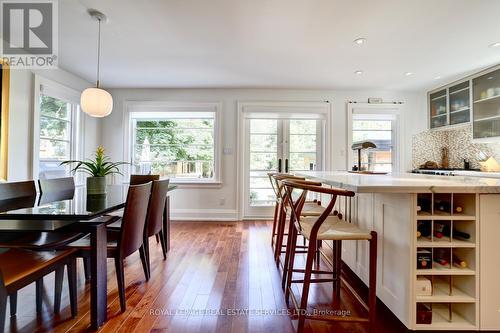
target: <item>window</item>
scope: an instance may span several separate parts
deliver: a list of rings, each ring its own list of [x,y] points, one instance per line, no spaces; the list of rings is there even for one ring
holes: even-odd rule
[[[393,138],[393,120],[375,119],[371,119],[362,115],[354,115],[352,125],[352,143],[367,141],[373,142],[376,146],[376,148],[364,150],[361,155],[361,166],[362,170],[376,171],[381,172],[391,172],[393,164],[392,152]],[[358,156],[357,151],[353,151],[353,159],[354,165],[358,165]]]
[[[77,152],[78,130],[78,113],[79,107],[78,102],[78,93],[56,83],[37,77],[38,87],[38,92],[36,97],[37,103],[35,110],[35,123],[34,166],[33,177],[42,179],[63,177],[69,175],[70,170],[66,167],[60,165],[61,161],[78,158]]]
[[[158,174],[162,177],[167,177],[176,182],[213,182],[218,179],[216,142],[217,122],[216,112],[192,111],[187,112],[165,111],[161,112],[130,112],[131,130],[131,159],[132,163],[131,172],[139,174]]]

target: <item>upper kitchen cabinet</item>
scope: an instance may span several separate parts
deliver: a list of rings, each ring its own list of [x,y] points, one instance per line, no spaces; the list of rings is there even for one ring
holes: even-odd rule
[[[456,125],[470,122],[470,81],[468,80],[457,84],[451,85],[429,93],[429,104],[430,128],[438,128],[450,125]]]
[[[473,118],[473,139],[485,139],[495,137],[500,137],[500,69],[496,70],[477,77],[472,80],[473,84],[474,113]]]

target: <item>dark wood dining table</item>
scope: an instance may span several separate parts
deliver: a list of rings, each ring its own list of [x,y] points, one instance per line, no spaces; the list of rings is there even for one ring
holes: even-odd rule
[[[70,192],[48,195],[40,195],[35,198],[22,199],[0,206],[0,232],[31,232],[44,231],[48,232],[67,231],[72,231],[90,234],[91,246],[91,327],[97,329],[106,321],[107,307],[107,265],[106,246],[107,242],[106,225],[110,220],[101,217],[107,214],[125,207],[128,184],[119,185],[107,185],[106,194],[96,195],[87,195],[85,186],[80,186]],[[170,199],[167,195],[167,202],[165,207],[163,227],[165,231],[168,245],[169,245],[169,211]],[[169,185],[169,192],[176,188],[176,185]]]

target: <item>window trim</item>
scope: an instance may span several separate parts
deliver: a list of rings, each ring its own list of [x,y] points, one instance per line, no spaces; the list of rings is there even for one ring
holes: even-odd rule
[[[215,114],[214,125],[214,178],[206,180],[189,180],[171,179],[171,183],[179,185],[184,188],[199,188],[197,187],[217,188],[222,186],[221,170],[222,156],[222,121],[221,116],[222,104],[219,102],[181,102],[159,101],[124,101],[124,117],[123,121],[125,131],[124,135],[123,156],[124,161],[132,162],[133,132],[133,122],[131,121],[133,113],[150,113],[175,112],[212,112]],[[130,176],[130,168],[124,168],[123,183],[128,183]]]
[[[380,119],[384,119],[383,115],[389,115],[394,117],[393,141],[394,152],[392,156],[392,173],[403,172],[404,164],[404,149],[403,145],[404,131],[403,123],[404,125],[403,113],[401,112],[402,104],[394,104],[384,103],[380,104],[358,103],[353,103],[349,102],[347,106],[347,143],[346,150],[347,154],[346,163],[346,170],[351,170],[351,166],[353,165],[353,156],[351,152],[352,140],[353,122],[354,114],[370,115],[375,118],[380,115]]]
[[[54,81],[48,79],[39,75],[35,74],[34,79],[33,119],[32,154],[32,162],[31,173],[33,179],[39,179],[40,149],[40,96],[43,94],[59,99],[63,100],[72,104],[71,119],[67,121],[71,123],[70,148],[70,159],[82,159],[84,148],[83,132],[84,134],[84,119],[81,114],[79,104],[80,92]],[[75,180],[78,185],[83,184],[83,176],[75,176]]]

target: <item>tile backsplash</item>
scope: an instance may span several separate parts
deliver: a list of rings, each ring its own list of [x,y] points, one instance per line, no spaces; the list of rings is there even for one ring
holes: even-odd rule
[[[472,124],[457,128],[446,130],[428,130],[420,133],[413,136],[412,145],[412,154],[413,168],[417,168],[427,161],[433,161],[437,163],[441,166],[441,149],[448,146],[449,152],[449,168],[463,168],[463,160],[466,159],[470,162],[470,168],[480,168],[479,161],[481,161],[481,151],[488,157],[493,156],[500,164],[500,143],[472,143]]]

